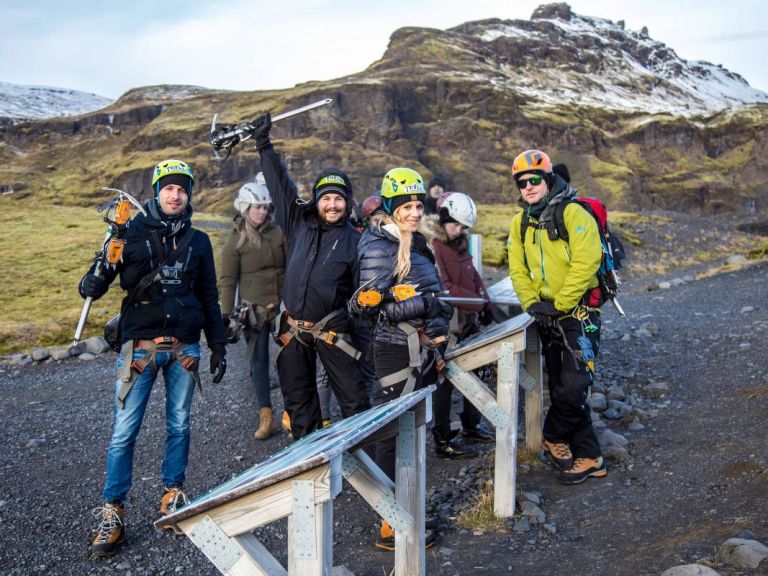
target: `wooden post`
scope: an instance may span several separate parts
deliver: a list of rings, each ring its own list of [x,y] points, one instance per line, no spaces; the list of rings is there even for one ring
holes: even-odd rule
[[[519,358],[513,342],[504,342],[501,347],[501,353],[498,364],[497,401],[500,409],[504,410],[510,417],[507,427],[496,429],[495,474],[494,481],[494,511],[497,517],[506,518],[513,516],[515,512],[516,471],[517,428],[519,372]]]
[[[315,503],[313,481],[293,481],[293,511],[288,520],[288,573],[292,576],[332,576],[332,545],[333,541],[332,500]]]
[[[410,513],[414,520],[403,530],[395,530],[395,576],[423,576],[425,572],[425,545],[424,540],[425,518],[425,459],[426,429],[424,425],[415,426],[415,413],[410,410],[399,417],[400,427],[397,444],[395,493],[397,501]]]
[[[526,447],[529,451],[538,452],[542,450],[543,434],[542,430],[543,420],[543,378],[541,344],[535,322],[528,329],[525,353],[525,371],[533,378],[534,386],[526,390],[525,395]]]

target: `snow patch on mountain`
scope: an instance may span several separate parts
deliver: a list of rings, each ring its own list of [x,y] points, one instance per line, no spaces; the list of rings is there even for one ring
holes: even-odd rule
[[[22,85],[0,82],[0,117],[6,117],[16,119],[40,119],[85,114],[102,108],[112,103],[112,100],[98,95],[70,89],[51,87]]]
[[[526,95],[546,105],[577,104],[616,110],[691,116],[710,115],[726,109],[768,102],[768,94],[752,87],[740,76],[723,68],[704,61],[686,61],[664,44],[649,37],[646,30],[633,32],[607,19],[569,14],[565,17],[535,18],[530,21],[496,21],[474,30],[475,36],[487,43],[503,44],[507,42],[516,44],[524,56],[534,45],[551,47],[553,53],[558,50],[569,52],[577,59],[580,53],[587,56],[581,70],[574,70],[573,60],[560,62],[548,58],[536,61],[537,66],[502,65],[502,74],[491,81],[498,86],[517,91],[523,85],[527,86]]]

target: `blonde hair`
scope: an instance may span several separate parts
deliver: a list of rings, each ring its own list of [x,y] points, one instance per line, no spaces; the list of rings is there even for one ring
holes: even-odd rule
[[[413,240],[413,234],[407,226],[396,218],[400,207],[398,207],[391,216],[387,214],[382,220],[381,225],[391,224],[395,226],[398,232],[399,241],[395,271],[395,276],[398,282],[402,282],[404,278],[408,275],[411,269],[411,251]],[[433,235],[424,225],[425,218],[421,218],[417,231],[427,238],[428,245],[431,250],[431,242]]]

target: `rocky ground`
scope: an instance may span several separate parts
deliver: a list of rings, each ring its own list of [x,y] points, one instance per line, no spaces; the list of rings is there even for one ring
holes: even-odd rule
[[[768,543],[768,450],[767,446],[768,382],[764,353],[768,352],[768,262],[696,280],[694,272],[682,271],[652,278],[629,275],[623,303],[630,320],[621,320],[612,309],[606,309],[597,385],[592,399],[601,438],[609,458],[609,476],[573,487],[560,486],[546,466],[531,458],[520,465],[518,473],[521,513],[498,532],[459,525],[457,515],[473,508],[473,500],[489,480],[491,447],[480,448],[478,458],[451,463],[428,457],[429,506],[441,516],[442,542],[427,552],[429,574],[626,575],[658,575],[670,567],[698,562],[726,575],[761,573],[736,567],[718,547],[733,536]],[[68,576],[87,574],[155,575],[216,573],[212,565],[189,541],[153,529],[161,492],[160,467],[164,429],[162,384],[156,387],[136,449],[134,487],[127,506],[128,544],[115,558],[98,562],[88,559],[91,530],[96,524],[89,511],[98,505],[112,416],[112,384],[115,356],[110,352],[95,359],[0,366],[0,573],[12,575],[53,574]],[[205,399],[194,402],[192,450],[186,489],[195,496],[270,455],[288,442],[284,433],[262,443],[251,438],[258,421],[239,347],[230,351],[230,369],[223,383],[214,387],[206,376]],[[371,547],[374,514],[352,490],[346,489],[334,505],[334,564],[344,565],[357,576],[389,574],[393,556]],[[259,530],[259,536],[279,559],[285,560],[285,524],[280,523]]]

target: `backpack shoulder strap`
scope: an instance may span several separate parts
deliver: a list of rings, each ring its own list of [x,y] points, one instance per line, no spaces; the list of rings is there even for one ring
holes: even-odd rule
[[[524,247],[525,242],[526,232],[529,224],[528,220],[529,218],[527,213],[523,208],[521,221],[520,232],[521,243]]]
[[[579,202],[574,198],[562,202],[556,206],[553,215],[555,227],[560,238],[566,242],[569,242],[569,235],[564,220],[564,213],[566,206],[573,202]]]

